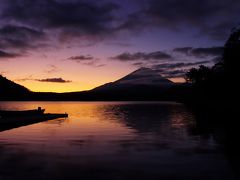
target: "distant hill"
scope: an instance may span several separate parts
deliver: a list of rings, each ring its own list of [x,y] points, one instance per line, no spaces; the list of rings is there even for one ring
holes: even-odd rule
[[[3,99],[17,99],[23,97],[24,97],[30,93],[30,91],[26,88],[25,87],[18,84],[10,80],[9,80],[1,75],[0,76],[0,98]]]

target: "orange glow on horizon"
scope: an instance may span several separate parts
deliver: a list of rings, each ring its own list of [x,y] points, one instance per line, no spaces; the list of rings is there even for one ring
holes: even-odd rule
[[[106,83],[112,82],[113,81],[103,82],[105,81],[99,82],[97,82],[89,84],[82,84],[78,82],[64,83],[59,83],[41,82],[28,81],[22,82],[17,82],[16,80],[16,83],[20,84],[32,91],[37,92],[59,92],[57,93],[66,92],[72,92],[81,91],[90,90],[94,88],[102,85]],[[170,78],[169,80],[173,81],[175,83],[182,83],[186,82],[184,78],[178,77],[180,78]]]
[[[55,92],[59,93],[66,92],[74,92],[81,91],[90,90],[94,88],[105,84],[111,82],[115,81],[121,78],[134,70],[131,69],[123,68],[120,67],[118,70],[113,71],[112,72],[113,68],[103,68],[94,70],[84,69],[84,71],[81,71],[80,75],[76,75],[76,74],[73,70],[71,71],[67,71],[66,73],[58,75],[52,75],[52,77],[61,77],[65,80],[70,80],[71,82],[64,83],[48,82],[40,82],[33,79],[33,80],[21,80],[21,78],[11,77],[9,79],[14,81],[14,82],[23,86],[34,92]],[[40,73],[39,75],[40,79],[46,79],[47,77],[48,76],[43,77]]]
[[[28,81],[22,82],[14,81],[17,83],[22,85],[32,91],[37,92],[55,92],[59,93],[66,92],[73,92],[80,91],[89,90],[93,88],[95,87],[91,84],[87,84],[83,85],[83,84],[77,82],[65,83],[60,83],[42,82],[36,82],[32,81],[30,82]],[[99,84],[96,84],[96,88],[98,85]]]
[[[173,81],[175,83],[185,83],[187,81],[182,77],[179,77],[175,78],[169,78],[169,80]]]

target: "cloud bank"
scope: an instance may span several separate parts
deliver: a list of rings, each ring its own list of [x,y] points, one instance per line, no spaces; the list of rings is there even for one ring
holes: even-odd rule
[[[43,82],[58,83],[69,83],[73,81],[69,80],[65,80],[61,78],[48,78],[44,79],[35,79],[35,81]]]
[[[10,49],[21,50],[33,50],[44,47],[53,43],[57,44],[56,41],[63,43],[68,43],[72,41],[85,42],[96,42],[101,41],[106,38],[115,38],[120,32],[131,32],[149,30],[153,28],[175,31],[194,32],[199,35],[207,36],[211,38],[225,40],[228,35],[231,28],[237,25],[240,14],[240,0],[200,0],[184,0],[184,2],[180,0],[134,0],[130,2],[124,1],[106,0],[108,1],[64,0],[1,0],[0,9],[0,50]],[[143,58],[148,58],[146,54],[133,54],[131,58],[135,56],[143,56]],[[130,54],[123,54],[124,57],[132,55]],[[199,53],[200,50],[195,53]]]

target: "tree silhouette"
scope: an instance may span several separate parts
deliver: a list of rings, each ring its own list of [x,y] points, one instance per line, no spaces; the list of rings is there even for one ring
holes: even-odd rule
[[[223,65],[225,74],[231,78],[235,79],[237,74],[238,74],[239,65],[240,57],[240,27],[238,27],[233,29],[231,34],[229,38],[225,44],[223,58]]]
[[[197,69],[198,68],[193,68],[189,70],[186,74],[186,81],[190,83],[201,84],[199,83],[204,83],[209,80],[209,77],[210,79],[212,73],[211,69],[203,65],[202,65]]]
[[[223,54],[219,61],[211,68],[202,65],[198,68],[193,68],[189,70],[186,74],[186,81],[193,84],[192,89],[192,95],[190,99],[191,102],[196,101],[200,104],[211,104],[211,106],[220,109],[221,104],[225,108],[229,108],[225,105],[233,103],[231,102],[239,96],[239,88],[237,84],[238,80],[240,55],[240,27],[233,29],[228,39],[225,44]]]
[[[212,81],[212,83],[222,83],[220,84],[227,83],[231,83],[237,80],[239,68],[240,54],[240,27],[235,27],[232,31],[228,39],[225,44],[223,54],[219,62],[215,64],[212,68],[208,68],[208,67],[202,65],[198,68],[193,68],[189,70],[186,74],[186,81],[190,83],[197,84],[208,81]]]

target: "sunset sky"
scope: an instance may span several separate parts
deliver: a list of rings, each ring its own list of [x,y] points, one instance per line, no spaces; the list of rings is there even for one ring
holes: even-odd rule
[[[210,66],[217,61],[222,53],[224,43],[228,37],[232,28],[238,25],[240,14],[240,0],[127,0],[20,0],[0,0],[0,74],[34,91],[46,91],[63,92],[87,90],[108,82],[113,81],[141,67],[147,67],[157,70],[162,76],[177,81],[182,81],[184,74],[188,69],[202,64]]]

